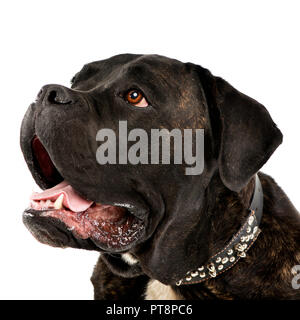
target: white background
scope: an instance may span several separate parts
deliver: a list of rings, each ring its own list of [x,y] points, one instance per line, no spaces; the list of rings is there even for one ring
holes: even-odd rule
[[[80,250],[52,248],[38,243],[22,224],[21,216],[32,190],[37,188],[25,164],[19,146],[19,133],[20,123],[28,106],[35,98],[41,86],[48,83],[68,85],[71,78],[85,63],[106,58],[118,53],[156,53],[199,64],[210,69],[216,75],[220,75],[241,91],[249,95],[265,105],[284,135],[284,141],[262,170],[271,174],[285,191],[297,208],[300,208],[299,187],[299,125],[300,107],[299,103],[300,49],[299,41],[300,22],[297,1],[168,1],[87,1],[11,1],[1,1],[0,8],[1,56],[0,62],[1,172],[0,243],[0,299],[91,299],[93,295],[92,285],[89,281],[98,253]]]

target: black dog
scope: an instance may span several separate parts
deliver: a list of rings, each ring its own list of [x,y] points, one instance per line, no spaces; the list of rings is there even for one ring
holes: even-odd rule
[[[24,212],[23,222],[38,240],[51,246],[82,248],[102,252],[92,277],[96,299],[182,299],[186,298],[257,299],[273,298],[280,299],[300,299],[300,291],[297,287],[298,270],[295,266],[300,264],[300,216],[285,194],[269,176],[258,172],[282,141],[282,135],[263,106],[235,89],[223,79],[212,75],[208,70],[196,65],[154,55],[140,55],[124,54],[86,65],[72,80],[72,89],[57,85],[48,85],[42,88],[35,102],[29,108],[24,118],[21,131],[21,147],[28,166],[37,184],[44,189],[58,187],[32,196],[31,207]],[[106,127],[118,133],[118,123],[127,120],[128,129],[141,128],[149,132],[153,128],[204,129],[204,170],[201,175],[185,175],[185,164],[107,164],[99,165],[95,155],[100,144],[96,140],[97,131]]]

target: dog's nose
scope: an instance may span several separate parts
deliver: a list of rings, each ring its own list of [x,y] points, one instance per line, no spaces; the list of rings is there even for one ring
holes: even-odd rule
[[[43,87],[42,88],[38,94],[37,98],[37,102],[41,102],[44,104],[54,105],[52,104],[60,105],[71,104],[75,102],[75,98],[73,93],[72,90],[63,86],[57,85],[47,85]]]

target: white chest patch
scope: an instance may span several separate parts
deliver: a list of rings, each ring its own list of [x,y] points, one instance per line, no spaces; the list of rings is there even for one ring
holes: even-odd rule
[[[162,284],[162,283],[157,280],[150,280],[148,283],[145,294],[145,300],[181,300],[180,296],[175,293],[171,286]]]
[[[132,265],[136,264],[139,261],[137,260],[129,253],[124,253],[126,254],[122,254],[122,258],[124,262],[125,261],[127,264]]]
[[[177,294],[175,292],[171,287],[172,286],[162,284],[162,283],[157,280],[150,280],[147,285],[147,287],[145,293],[145,300],[181,300],[182,298]],[[133,265],[137,263],[138,261],[131,254],[127,253],[121,255],[124,262],[125,261],[128,265]]]

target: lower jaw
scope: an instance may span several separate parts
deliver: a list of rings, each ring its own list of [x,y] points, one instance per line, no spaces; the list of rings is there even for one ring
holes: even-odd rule
[[[102,219],[95,220],[90,217],[87,212],[82,212],[76,213],[69,210],[35,210],[30,208],[24,212],[25,224],[28,229],[34,229],[33,235],[41,242],[39,235],[34,234],[39,232],[37,227],[32,228],[30,225],[35,223],[35,219],[39,219],[39,226],[41,223],[41,218],[47,224],[51,221],[56,221],[62,223],[65,227],[65,232],[70,233],[77,239],[82,240],[91,240],[99,249],[110,252],[123,252],[129,249],[134,245],[138,243],[143,236],[145,231],[144,223],[133,215],[129,213],[121,219],[117,221],[101,220]],[[50,240],[55,243],[55,236],[52,229],[51,239]],[[44,225],[42,229],[46,229]],[[41,241],[45,243],[47,241]]]

